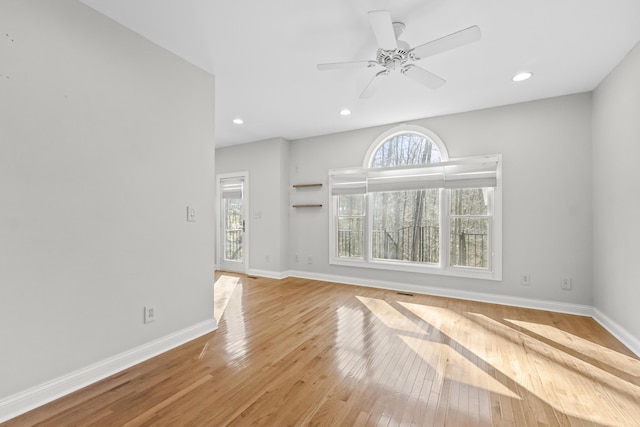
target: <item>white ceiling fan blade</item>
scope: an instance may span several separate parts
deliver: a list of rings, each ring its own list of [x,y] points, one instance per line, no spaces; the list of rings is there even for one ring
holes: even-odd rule
[[[376,61],[350,61],[348,62],[328,63],[318,64],[317,69],[321,71],[327,70],[342,69],[350,69],[370,67],[377,65]]]
[[[368,84],[361,94],[360,97],[361,99],[370,98],[375,92],[381,80],[381,77],[388,75],[389,71],[388,70],[384,70],[377,73]]]
[[[411,79],[431,89],[436,89],[440,87],[447,82],[445,80],[417,66],[413,65],[409,65],[402,70],[402,73]]]
[[[416,59],[421,59],[447,51],[480,40],[481,36],[480,28],[476,26],[472,26],[467,28],[416,47],[411,52]]]
[[[397,41],[390,14],[388,11],[379,10],[377,11],[372,11],[368,12],[370,22],[379,47],[384,50],[393,50],[397,49]]]

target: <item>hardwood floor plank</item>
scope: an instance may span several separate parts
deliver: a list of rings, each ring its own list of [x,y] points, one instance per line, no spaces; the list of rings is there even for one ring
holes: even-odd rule
[[[155,405],[133,419],[123,424],[123,427],[129,427],[140,426],[146,421],[155,416],[161,409],[165,408],[180,399],[187,394],[196,389],[203,384],[209,381],[213,378],[211,375],[206,375],[194,383],[176,393],[171,394],[171,396]]]
[[[254,426],[519,426],[640,426],[640,360],[591,318],[422,295],[407,296],[391,291],[294,278],[276,280],[217,272],[215,305],[218,330],[3,424],[7,426]]]

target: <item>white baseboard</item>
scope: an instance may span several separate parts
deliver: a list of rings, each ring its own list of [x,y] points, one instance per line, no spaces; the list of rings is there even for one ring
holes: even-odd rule
[[[216,319],[210,319],[155,340],[151,342],[114,356],[91,365],[6,398],[0,400],[0,423],[8,420],[91,384],[174,348],[217,329]]]
[[[253,276],[258,276],[263,277],[280,280],[290,276],[289,272],[280,272],[265,270],[253,269],[249,269],[246,275]]]
[[[640,340],[632,335],[626,330],[595,307],[593,309],[594,313],[593,318],[608,331],[638,356],[640,357]]]
[[[592,306],[524,298],[468,291],[386,281],[356,278],[345,276],[339,276],[299,271],[290,271],[289,275],[294,277],[362,286],[438,296],[504,305],[550,311],[592,317],[593,311]]]

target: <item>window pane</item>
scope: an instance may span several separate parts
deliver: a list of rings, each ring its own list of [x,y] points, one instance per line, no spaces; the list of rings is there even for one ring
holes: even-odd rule
[[[229,261],[242,261],[243,257],[243,248],[242,239],[243,235],[242,218],[242,199],[224,199],[224,232],[225,236],[224,249],[224,260]]]
[[[381,259],[409,261],[428,263],[439,263],[439,190],[435,189],[421,190],[375,193],[371,193],[373,207],[372,252],[373,258]]]
[[[451,190],[451,215],[488,215],[488,193],[492,189],[484,188],[476,188],[468,189],[455,189]]]
[[[355,258],[363,258],[363,217],[342,217],[338,219],[338,237],[337,242],[338,246],[337,251],[338,257]]]
[[[342,217],[343,216],[360,216],[364,215],[364,195],[359,194],[357,195],[344,195],[338,197],[338,215]]]
[[[488,218],[456,218],[451,220],[450,251],[450,265],[455,266],[464,266],[480,268],[488,268]]]
[[[414,133],[402,133],[384,142],[374,154],[371,160],[371,167],[388,167],[437,163],[441,162],[441,156],[438,148],[431,140],[420,134]]]

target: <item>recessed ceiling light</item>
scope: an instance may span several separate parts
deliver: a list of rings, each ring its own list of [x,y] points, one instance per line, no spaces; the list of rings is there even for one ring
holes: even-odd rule
[[[342,116],[348,116],[352,114],[350,110],[346,109],[344,109],[339,112],[339,114]]]
[[[233,123],[239,125],[244,123],[244,121],[240,118],[235,118],[234,120],[233,118]]]
[[[530,72],[523,72],[514,76],[512,79],[515,82],[519,82],[527,80],[532,77],[533,74]]]

